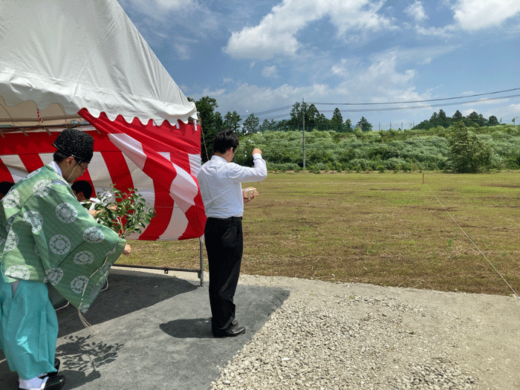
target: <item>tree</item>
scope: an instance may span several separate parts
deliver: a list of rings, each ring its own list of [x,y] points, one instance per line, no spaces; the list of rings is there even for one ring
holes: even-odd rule
[[[477,112],[473,111],[467,118],[473,123],[475,124],[479,124],[480,119],[479,116]]]
[[[236,133],[240,132],[239,131],[240,126],[241,118],[237,112],[235,111],[232,112],[228,111],[224,118],[224,126],[232,130]]]
[[[372,130],[372,124],[370,124],[363,116],[357,124],[356,127],[360,127],[363,132],[367,132]]]
[[[316,127],[317,123],[317,118],[318,118],[320,114],[318,110],[314,104],[310,104],[308,108],[305,112],[305,116],[306,128],[310,129],[314,129]]]
[[[254,115],[254,113],[251,113],[245,121],[244,120],[243,129],[244,133],[251,134],[249,133],[254,133],[260,130],[260,122],[259,118]]]
[[[354,129],[353,129],[351,120],[350,119],[346,119],[344,124],[346,132],[353,132]]]
[[[459,110],[457,110],[452,117],[453,120],[458,122],[459,121],[463,119],[463,116]]]
[[[202,148],[201,152],[202,162],[206,162],[213,155],[213,140],[215,136],[221,129],[221,123],[219,123],[219,118],[222,119],[221,114],[214,110],[218,107],[216,99],[206,96],[195,102],[200,119],[202,129],[201,134],[201,144]],[[193,102],[194,100],[190,98],[187,99]]]
[[[488,122],[488,126],[495,126],[499,125],[499,124],[498,120],[496,116],[493,115],[489,117]]]
[[[448,142],[450,150],[449,153],[449,159],[453,165],[454,168],[460,173],[477,173],[491,164],[492,150],[480,141],[476,135],[469,132],[462,120],[454,124],[453,127],[454,132]]]
[[[447,116],[445,112],[441,109],[440,108],[438,115],[438,125],[446,128],[447,126],[448,128],[449,124]]]
[[[342,114],[338,108],[335,108],[333,115],[330,122],[333,129],[334,130],[338,132],[342,132],[343,122]]]

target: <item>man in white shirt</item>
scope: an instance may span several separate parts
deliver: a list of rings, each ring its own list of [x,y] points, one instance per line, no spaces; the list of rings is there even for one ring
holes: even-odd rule
[[[235,319],[235,305],[233,300],[239,277],[243,247],[242,220],[244,205],[250,198],[244,199],[241,183],[263,181],[267,175],[266,163],[262,157],[262,151],[256,147],[253,151],[254,168],[244,167],[231,162],[239,143],[238,137],[230,130],[224,130],[215,135],[212,159],[203,165],[198,175],[198,179],[205,208],[208,219],[205,228],[205,242],[208,258],[210,279],[209,286],[210,303],[212,314],[212,332],[215,337],[233,337],[245,333],[245,328],[240,326]]]

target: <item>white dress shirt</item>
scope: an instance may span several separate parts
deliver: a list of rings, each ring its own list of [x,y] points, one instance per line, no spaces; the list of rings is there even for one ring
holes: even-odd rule
[[[225,159],[219,156],[212,156],[212,159],[204,164],[197,176],[207,217],[217,218],[242,217],[244,207],[241,183],[254,182],[259,182],[263,180],[267,177],[266,163],[258,152],[253,155],[254,163],[254,168],[244,167],[231,162],[228,163]]]

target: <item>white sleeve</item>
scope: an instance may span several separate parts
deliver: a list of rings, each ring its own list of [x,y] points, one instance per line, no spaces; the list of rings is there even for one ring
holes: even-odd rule
[[[253,154],[254,164],[254,168],[244,167],[234,163],[230,163],[231,166],[229,167],[228,176],[231,180],[242,183],[249,182],[259,182],[263,180],[267,177],[267,170],[265,161],[259,153]]]

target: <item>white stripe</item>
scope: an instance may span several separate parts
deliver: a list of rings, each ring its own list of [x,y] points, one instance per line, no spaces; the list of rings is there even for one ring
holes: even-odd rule
[[[163,157],[169,161],[171,161],[171,156],[170,152],[156,152],[159,154]]]
[[[88,169],[91,178],[94,186],[94,193],[102,192],[104,189],[108,189],[112,183],[111,177],[107,166],[101,152],[94,152],[90,163]]]
[[[172,183],[170,189],[170,193],[176,204],[185,212],[193,205],[196,205],[194,200],[198,193],[198,187],[193,177],[187,172],[180,167],[173,163],[172,163],[177,173],[177,174]]]
[[[126,134],[119,133],[115,134],[107,134],[112,143],[118,148],[126,155],[143,171],[147,157],[143,150],[142,144],[128,135]]]
[[[147,175],[132,161],[127,156],[123,154],[125,160],[128,166],[129,171],[131,175],[134,187],[137,189],[139,194],[142,195],[146,202],[150,207],[155,207],[155,199],[154,184],[152,179]]]
[[[200,154],[188,154],[190,163],[191,175],[196,178],[201,168],[201,158]]]
[[[44,165],[47,165],[53,161],[53,153],[41,153],[39,155]]]
[[[18,155],[3,155],[1,157],[3,162],[6,166],[12,176],[15,183],[19,181],[25,177],[28,173],[22,161]]]
[[[176,205],[175,205],[173,210],[171,219],[169,224],[167,228],[163,234],[159,238],[159,240],[176,240],[183,235],[185,231],[188,226],[188,221],[183,211]]]

